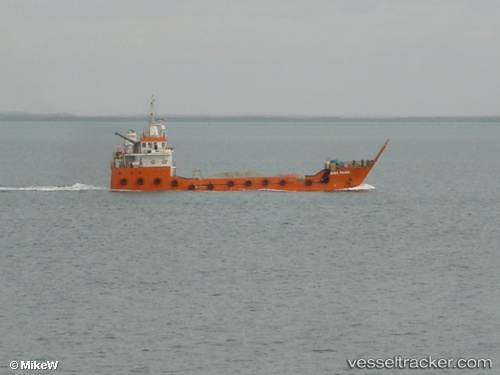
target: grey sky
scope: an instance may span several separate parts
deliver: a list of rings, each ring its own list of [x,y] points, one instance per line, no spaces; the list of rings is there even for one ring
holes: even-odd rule
[[[500,115],[500,0],[364,0],[202,0],[0,0],[0,111],[67,112],[78,114],[141,114],[146,112],[150,95],[155,94],[158,112],[176,114],[383,116]]]

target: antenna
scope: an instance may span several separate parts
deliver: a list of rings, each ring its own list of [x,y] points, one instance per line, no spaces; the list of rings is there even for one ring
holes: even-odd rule
[[[154,123],[154,105],[155,99],[154,101],[154,96],[153,94],[151,98],[150,109],[150,123]]]

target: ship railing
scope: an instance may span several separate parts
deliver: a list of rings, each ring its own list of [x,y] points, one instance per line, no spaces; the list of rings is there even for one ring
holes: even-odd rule
[[[158,149],[152,149],[146,148],[144,149],[144,153],[149,153],[147,154],[154,153],[162,153],[166,151],[172,151],[174,148],[170,146],[166,146]]]
[[[373,164],[373,160],[368,160],[360,159],[362,160],[345,161],[343,162],[344,168],[357,168],[368,167],[372,165]]]
[[[368,160],[360,159],[362,160],[357,160],[336,162],[330,161],[332,162],[327,163],[329,169],[333,170],[345,168],[358,168],[369,167],[373,165],[374,161],[372,160]]]

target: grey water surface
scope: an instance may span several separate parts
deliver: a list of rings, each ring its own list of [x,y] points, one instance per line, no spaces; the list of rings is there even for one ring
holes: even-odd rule
[[[347,160],[373,158],[388,137],[391,142],[360,191],[325,193],[233,192],[226,193],[202,192],[119,193],[108,191],[112,146],[122,142],[113,132],[141,131],[142,123],[94,122],[0,122],[0,284],[0,373],[16,373],[8,368],[11,361],[59,361],[57,374],[377,374],[387,370],[349,369],[347,358],[491,358],[492,370],[463,370],[470,374],[496,373],[500,365],[500,146],[500,121],[466,120],[291,122],[176,122],[167,124],[166,131],[173,146],[179,175],[190,176],[194,168],[206,175],[233,170],[254,170],[264,173],[316,173],[328,157]],[[458,369],[428,369],[425,374],[458,374]]]

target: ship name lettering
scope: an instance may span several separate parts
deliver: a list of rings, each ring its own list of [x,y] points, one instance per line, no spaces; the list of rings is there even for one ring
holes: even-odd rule
[[[350,171],[332,171],[331,174],[333,175],[337,175],[342,174],[342,175],[346,174],[350,174]]]

